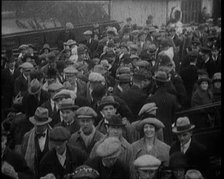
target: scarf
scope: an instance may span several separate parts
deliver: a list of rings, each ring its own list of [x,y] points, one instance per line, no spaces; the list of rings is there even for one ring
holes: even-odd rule
[[[80,130],[80,135],[82,138],[87,148],[89,146],[94,136],[96,130],[94,126],[93,125],[93,129],[91,133],[92,134],[86,135],[84,134],[82,130],[81,128]]]

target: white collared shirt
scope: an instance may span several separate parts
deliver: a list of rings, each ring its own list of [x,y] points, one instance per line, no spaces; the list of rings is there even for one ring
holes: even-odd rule
[[[191,138],[187,143],[183,145],[181,143],[181,152],[183,152],[185,154],[189,147],[191,142]]]
[[[122,87],[118,84],[117,88],[122,92],[123,92],[123,91]]]
[[[54,105],[56,105],[56,109],[58,112],[58,106],[51,98],[50,100],[52,111],[54,111]]]
[[[14,70],[16,69],[10,69],[9,67],[9,69],[12,75],[13,73],[14,75]]]
[[[27,80],[29,79],[23,74],[23,77]]]
[[[47,128],[44,132],[45,136],[43,137],[38,138],[38,141],[41,152],[45,149],[44,148],[46,142],[47,132]]]
[[[64,167],[65,162],[66,158],[66,148],[64,152],[62,155],[61,155],[56,152],[56,153],[58,160],[62,167]]]

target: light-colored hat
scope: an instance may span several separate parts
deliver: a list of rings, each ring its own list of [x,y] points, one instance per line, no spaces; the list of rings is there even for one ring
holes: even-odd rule
[[[161,129],[159,128],[164,128],[165,127],[163,123],[157,119],[155,118],[150,117],[146,118],[139,122],[136,127],[138,129],[136,130],[142,131],[143,128],[145,124],[153,124],[151,125],[155,126],[156,130]]]
[[[82,106],[84,107],[80,107],[76,112],[77,118],[93,118],[97,117],[97,113],[91,108],[87,106]]]
[[[189,171],[188,169],[185,175],[185,179],[204,179],[204,178],[201,173],[200,171],[194,169],[190,169]]]
[[[23,44],[19,46],[18,50],[23,50],[28,49],[29,46],[27,44]]]
[[[93,73],[94,72],[104,75],[103,74],[107,73],[107,70],[105,70],[104,66],[100,64],[99,65],[95,65],[93,69]]]
[[[92,31],[88,30],[84,32],[83,35],[92,35],[93,34]]]
[[[96,150],[97,155],[101,157],[118,157],[120,155],[121,151],[121,143],[119,139],[115,137],[110,137],[106,138],[102,143],[100,143]]]
[[[217,81],[221,81],[221,72],[218,72],[214,74],[212,80],[212,82]]]
[[[29,94],[33,95],[39,93],[40,89],[41,91],[42,86],[40,82],[36,79],[33,79],[30,83],[30,85],[28,89]]]
[[[26,62],[22,63],[19,67],[25,69],[32,69],[34,67],[32,63],[28,62]]]
[[[179,117],[177,120],[175,125],[172,130],[173,133],[181,133],[190,131],[194,129],[195,127],[195,125],[190,124],[190,121],[188,117]]]
[[[158,108],[154,102],[152,103],[147,103],[144,105],[143,105],[138,114],[140,116],[144,113],[150,113],[155,110],[158,109]]]
[[[74,100],[70,99],[72,98],[66,98],[68,99],[63,99],[59,105],[59,110],[72,109],[77,109],[80,107],[74,104]]]
[[[139,169],[142,170],[157,170],[161,164],[161,161],[155,157],[151,155],[145,154],[146,155],[142,155],[135,160],[134,162],[134,166]]]
[[[32,124],[40,126],[40,125],[44,125],[52,121],[53,120],[49,117],[49,113],[47,108],[39,107],[38,107],[35,112],[34,116],[30,117],[29,120]]]
[[[77,167],[74,172],[72,176],[72,179],[88,178],[94,179],[99,177],[100,175],[98,171],[86,165],[82,165],[78,167]]]
[[[67,74],[78,74],[78,70],[73,66],[71,65],[69,66],[64,69],[64,73]]]
[[[61,90],[53,96],[53,100],[56,100],[64,98],[70,98],[75,99],[76,97],[76,96],[75,92],[67,89],[63,89]]]
[[[89,74],[89,76],[88,80],[91,82],[105,82],[105,80],[104,75],[103,77],[100,73],[92,72]]]
[[[48,91],[59,91],[59,90],[64,88],[64,87],[61,83],[55,82],[53,83],[48,86]]]
[[[75,41],[71,39],[68,40],[68,41],[64,43],[64,45],[71,46],[72,45],[76,45],[77,44],[76,41]]]

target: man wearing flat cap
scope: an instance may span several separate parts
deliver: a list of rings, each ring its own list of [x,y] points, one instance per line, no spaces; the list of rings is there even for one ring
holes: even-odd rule
[[[84,107],[80,107],[76,112],[77,119],[80,127],[79,131],[78,131],[73,134],[72,135],[69,141],[70,144],[81,149],[81,150],[86,152],[89,155],[93,147],[97,141],[101,140],[104,136],[103,134],[96,129],[94,125],[94,121],[97,116],[97,114],[92,108],[85,106]]]
[[[75,105],[75,103],[73,99],[69,98],[65,99],[63,99],[59,104],[58,108],[61,114],[62,120],[54,126],[62,126],[64,127],[72,134],[78,131],[80,127],[77,120],[75,113],[79,106]]]
[[[29,120],[34,126],[33,128],[24,135],[21,145],[21,152],[25,159],[27,163],[27,164],[34,173],[36,179],[37,178],[39,177],[39,167],[40,161],[43,157],[48,151],[49,150],[48,146],[49,142],[49,133],[51,129],[50,128],[49,124],[52,120],[49,116],[48,110],[46,108],[38,107],[35,112],[34,116],[30,117]]]
[[[63,179],[64,176],[68,174],[73,172],[78,166],[82,165],[85,160],[87,159],[87,155],[84,152],[77,148],[75,148],[67,144],[67,142],[69,139],[71,135],[69,131],[65,128],[61,126],[59,126],[53,128],[49,135],[50,140],[49,143],[49,150],[42,159],[40,163],[40,177],[44,177],[49,175],[53,176],[58,179]]]
[[[134,176],[134,178],[139,179],[156,179],[158,174],[158,170],[161,164],[161,161],[155,157],[151,155],[146,154],[138,157],[133,163],[134,166],[137,171],[136,176]]]
[[[92,158],[91,158],[84,163],[98,171],[100,175],[99,179],[113,179],[117,178],[129,179],[130,177],[129,166],[119,160],[122,150],[122,145],[119,139],[115,137],[108,137],[96,147],[96,157]]]
[[[176,121],[174,127],[172,128],[172,132],[177,135],[178,140],[174,142],[171,146],[170,153],[170,155],[175,152],[179,151],[185,154],[189,167],[191,167],[197,169],[202,172],[203,175],[208,177],[210,173],[209,159],[207,150],[205,146],[192,137],[192,132],[195,127],[195,125],[190,123],[190,121],[188,117],[179,117]]]

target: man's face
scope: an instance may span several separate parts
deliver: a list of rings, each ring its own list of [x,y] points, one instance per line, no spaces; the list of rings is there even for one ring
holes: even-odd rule
[[[29,76],[31,72],[31,69],[23,69],[23,73],[25,76]]]
[[[17,63],[14,61],[10,63],[9,64],[9,68],[11,69],[15,69],[15,65]]]
[[[48,128],[48,124],[44,124],[46,125],[37,125],[35,126],[35,130],[37,134],[41,134]]]
[[[156,170],[141,170],[139,169],[138,171],[139,179],[154,179],[154,178],[156,174]]]
[[[206,91],[208,88],[208,82],[206,81],[202,81],[204,82],[201,82],[200,86],[203,91]]]
[[[213,88],[220,89],[221,89],[221,81],[218,81],[214,82],[213,86],[215,87]]]
[[[107,130],[109,136],[111,137],[115,137],[120,138],[122,135],[122,127],[120,126],[109,126]]]
[[[117,109],[112,105],[106,105],[108,106],[104,106],[101,112],[102,112],[104,117],[108,120],[112,117],[111,116],[116,114]]]
[[[184,133],[177,134],[178,140],[179,140],[181,144],[185,144],[191,139],[192,133],[193,132],[182,132]]]
[[[49,150],[53,150],[51,149],[55,148],[57,153],[61,155],[63,154],[66,148],[66,145],[67,141],[63,142],[64,143],[60,142],[49,141]]]
[[[185,169],[181,168],[177,169],[175,169],[174,168],[173,173],[176,179],[184,179],[185,175]]]
[[[79,121],[80,127],[84,134],[88,135],[92,132],[93,128],[93,119],[89,118],[80,118]]]
[[[74,119],[74,111],[71,109],[63,109],[65,110],[61,110],[63,121],[66,123],[71,123]]]
[[[151,138],[155,136],[155,126],[151,124],[145,124],[143,128],[144,133],[147,138]]]

